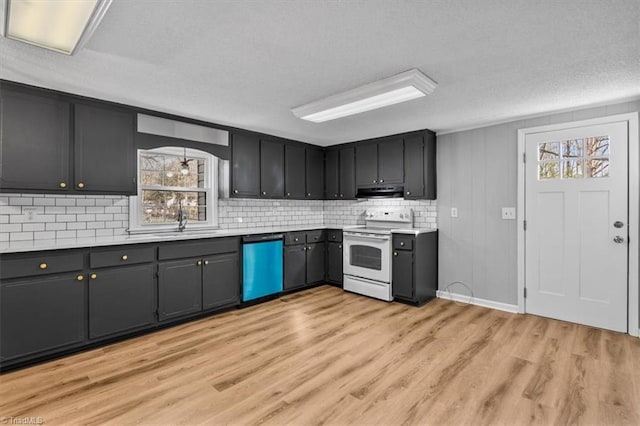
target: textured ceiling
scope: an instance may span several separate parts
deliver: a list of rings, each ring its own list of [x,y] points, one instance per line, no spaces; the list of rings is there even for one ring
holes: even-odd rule
[[[95,34],[83,50],[72,58],[0,37],[0,78],[119,102],[314,143],[328,145],[424,128],[444,132],[564,109],[640,97],[640,0],[506,0],[430,1],[370,0],[336,1],[302,0],[295,1],[115,0]],[[317,125],[293,117],[290,108],[412,68],[418,68],[440,84],[429,97]]]

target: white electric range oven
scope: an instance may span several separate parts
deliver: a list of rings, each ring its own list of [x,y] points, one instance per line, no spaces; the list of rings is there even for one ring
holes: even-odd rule
[[[391,258],[392,248],[391,229],[408,228],[413,227],[413,213],[411,209],[370,209],[365,212],[365,226],[345,227],[343,231],[343,257],[344,289],[353,292],[388,301],[392,301]]]

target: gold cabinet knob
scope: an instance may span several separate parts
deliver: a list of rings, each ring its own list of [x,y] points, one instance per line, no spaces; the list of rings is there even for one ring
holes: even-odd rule
[[[398,256],[398,253],[396,252],[393,253],[394,256]]]
[[[90,273],[90,278],[94,280],[97,278],[97,274],[96,273],[92,273],[91,275]]]
[[[126,261],[128,260],[128,256],[126,255],[122,255],[121,259],[123,260],[121,261]]]
[[[64,182],[60,182],[59,185],[60,188],[66,188],[67,184]]]
[[[310,197],[311,197],[312,194],[311,193],[307,193],[307,196]]]
[[[208,265],[209,263],[208,259],[207,261],[206,259],[204,262],[204,265]]]
[[[404,242],[400,242],[400,246],[402,247],[406,244]]]
[[[84,280],[84,276],[82,275],[77,275],[76,280],[78,281],[82,281]]]
[[[78,188],[84,188],[84,186],[85,186],[83,182],[79,182],[77,185]]]
[[[236,189],[235,188],[233,192],[235,193],[233,194],[238,194],[239,191]]]
[[[202,265],[202,261],[200,260],[198,260],[196,264],[198,265],[196,266],[201,266]]]
[[[47,264],[45,263],[41,263],[39,266],[39,267],[41,270],[45,270],[47,268]]]

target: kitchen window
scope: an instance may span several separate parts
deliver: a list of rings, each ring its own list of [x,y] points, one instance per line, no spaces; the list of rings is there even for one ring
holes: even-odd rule
[[[177,230],[180,210],[186,214],[188,219],[186,229],[200,229],[217,227],[217,170],[218,162],[215,156],[198,150],[173,147],[167,147],[148,150],[138,150],[137,170],[138,195],[130,198],[130,220],[129,233],[139,233]]]

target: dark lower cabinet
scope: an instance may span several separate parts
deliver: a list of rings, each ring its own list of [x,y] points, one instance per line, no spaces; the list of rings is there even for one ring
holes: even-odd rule
[[[436,297],[438,274],[438,235],[437,230],[416,235],[400,234],[393,234],[392,279],[392,291],[394,299],[417,305],[421,305]]]
[[[207,256],[203,258],[202,271],[202,299],[203,309],[205,310],[239,303],[240,297],[239,273],[240,269],[238,253],[228,253],[224,254]]]
[[[193,313],[198,312],[202,310],[202,260],[198,259],[181,260],[164,262],[159,263],[158,268],[158,318],[160,321]]]
[[[283,286],[284,290],[291,290],[306,285],[306,244],[299,244],[284,247],[284,282]]]
[[[154,265],[150,264],[97,270],[89,274],[89,338],[97,338],[118,333],[152,324],[155,320],[156,303],[155,292]]]
[[[307,245],[306,256],[306,282],[309,284],[320,282],[325,279],[325,244],[324,243],[309,244]]]
[[[0,353],[3,361],[58,349],[83,342],[86,338],[85,317],[86,304],[85,299],[86,281],[81,274],[66,274],[61,276],[45,277],[2,283],[0,287]]]
[[[336,284],[343,284],[343,250],[341,242],[327,242],[327,281]]]

